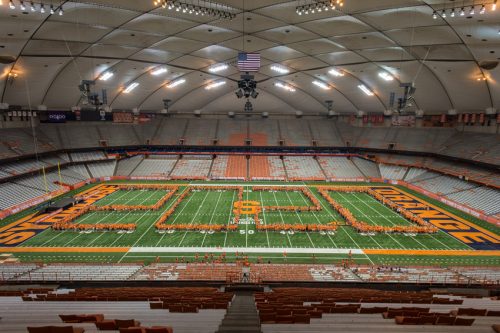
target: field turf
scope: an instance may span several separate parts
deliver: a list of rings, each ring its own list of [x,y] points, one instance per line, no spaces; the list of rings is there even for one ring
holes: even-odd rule
[[[308,188],[320,202],[322,210],[313,212],[262,211],[260,218],[264,224],[328,224],[333,221],[340,222],[340,226],[334,233],[257,231],[251,219],[242,214],[237,232],[175,231],[171,233],[159,233],[154,226],[160,215],[171,207],[177,196],[172,197],[159,211],[104,211],[87,213],[77,219],[75,223],[93,224],[98,223],[133,223],[138,225],[133,233],[56,231],[49,228],[18,246],[15,256],[24,261],[69,262],[150,262],[154,260],[169,261],[184,260],[193,262],[195,253],[223,248],[240,248],[242,253],[247,249],[257,248],[270,250],[248,254],[251,261],[260,257],[265,261],[277,262],[332,263],[348,258],[346,253],[326,253],[328,249],[390,249],[413,250],[472,250],[469,246],[442,231],[435,234],[411,236],[391,234],[362,235],[346,224],[343,219],[321,196],[313,185]],[[170,224],[216,224],[229,225],[234,218],[233,205],[237,198],[237,190],[196,190],[184,199],[165,223]],[[350,193],[330,192],[330,196],[351,211],[356,218],[369,224],[386,226],[409,225],[410,222],[365,193]],[[362,264],[437,265],[483,265],[500,266],[499,256],[406,256],[355,253],[352,257],[355,261]],[[243,200],[260,202],[262,206],[305,206],[312,204],[301,192],[285,191],[252,191],[252,183],[244,183]],[[93,205],[151,205],[158,201],[166,192],[162,190],[118,190]],[[153,248],[159,250],[150,252],[106,253],[79,253],[77,248],[94,248],[118,247]],[[18,247],[75,248],[74,252],[59,253],[50,251],[42,253],[24,252]],[[461,216],[497,234],[500,230],[496,226],[459,212]],[[179,194],[187,190],[187,183],[179,187]],[[426,197],[430,203],[445,206]],[[458,213],[455,209],[444,207],[452,213]],[[284,254],[288,249],[295,249],[294,253]],[[0,222],[1,227],[14,219]],[[316,255],[312,255],[308,249],[315,249]],[[19,213],[18,218],[27,213]]]

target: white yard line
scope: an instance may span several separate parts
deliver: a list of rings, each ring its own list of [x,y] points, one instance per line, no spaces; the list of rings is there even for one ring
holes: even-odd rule
[[[236,190],[233,194],[230,208],[229,213],[229,215],[227,225],[229,227],[231,220],[231,216],[234,203],[234,199],[237,192]],[[223,246],[225,247],[226,245],[228,233],[230,231],[226,230],[225,233],[224,243]]]
[[[307,254],[311,253],[320,254],[350,254],[348,253],[364,255],[365,253],[360,249],[340,249],[318,248],[279,248],[257,247],[253,248],[231,247],[225,247],[221,248],[213,247],[131,247],[128,253],[196,253],[200,252],[223,253],[241,252],[248,253],[277,253],[282,254],[284,250],[288,253]]]
[[[217,210],[218,205],[223,192],[220,192],[217,200],[216,203],[215,207],[211,215],[212,215],[209,222],[209,225],[211,225],[214,217]],[[205,240],[207,236],[207,232],[205,232],[201,245],[203,247]]]
[[[291,199],[288,191],[285,191],[285,192],[287,196],[288,200],[292,206],[294,205],[293,201]],[[309,234],[309,232],[305,232],[305,233],[310,241],[313,247],[316,248],[316,247]],[[295,213],[299,219],[300,222],[303,226],[304,224],[301,218],[299,213],[296,210]],[[302,193],[300,193],[301,198],[302,197]],[[306,200],[306,205],[308,204]]]
[[[203,206],[204,203],[210,192],[211,191],[206,191],[206,194],[198,208],[189,226],[192,226],[195,221],[196,217],[198,216],[199,212]],[[178,246],[180,247],[180,246],[184,240],[189,231],[186,231],[183,236]],[[191,198],[195,196],[193,195],[192,195],[190,199],[193,199]],[[187,204],[186,205],[183,209],[186,208]],[[182,212],[182,211],[179,214],[179,216]]]
[[[266,231],[265,229],[266,235],[268,247],[271,247],[269,239],[269,234],[267,228]],[[265,211],[266,210],[262,209],[262,213],[264,222],[264,225],[268,226],[267,225],[267,223],[265,215]],[[259,191],[259,192],[260,197],[261,201],[260,200],[262,208],[264,206],[263,203],[262,191]]]
[[[285,230],[285,233],[289,242],[290,246],[293,246],[290,238],[287,232]],[[275,192],[273,192],[273,194],[276,204],[276,205],[280,206],[279,205]],[[282,224],[285,224],[281,210],[279,211],[282,222]]]

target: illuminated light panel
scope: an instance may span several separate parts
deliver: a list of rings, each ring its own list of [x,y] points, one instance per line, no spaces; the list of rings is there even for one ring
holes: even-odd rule
[[[371,96],[372,96],[375,94],[364,85],[362,84],[357,86],[359,87],[358,88],[363,91],[366,95]]]
[[[166,87],[170,89],[171,88],[173,88],[186,82],[186,80],[184,79],[180,79],[176,80],[166,85]]]
[[[209,68],[209,72],[215,73],[218,72],[228,69],[228,65],[224,64],[218,64],[220,65],[215,65]]]
[[[270,67],[270,69],[281,74],[286,74],[290,72],[288,69],[280,66],[278,66],[274,65]]]
[[[205,88],[206,90],[210,90],[226,84],[226,81],[218,81],[207,85]]]
[[[386,81],[393,81],[394,79],[394,77],[388,73],[386,72],[381,72],[378,74],[379,76],[380,77]]]
[[[138,85],[139,87],[139,83],[135,82],[133,83],[132,83],[128,86],[127,87],[123,92],[124,93],[129,93],[134,90]]]
[[[330,88],[330,86],[323,82],[315,80],[311,83],[325,90],[329,90]]]
[[[289,85],[279,82],[278,82],[273,85],[277,87],[278,87],[290,92],[295,92],[296,90],[295,88]]]
[[[151,72],[152,75],[157,76],[167,72],[168,71],[167,68],[163,67],[159,68],[158,68],[152,71]]]
[[[331,69],[329,72],[329,74],[330,74],[337,77],[341,77],[345,75],[344,73],[340,71],[335,69]]]
[[[100,76],[99,79],[99,80],[104,81],[106,81],[111,78],[114,74],[113,72],[106,72]]]

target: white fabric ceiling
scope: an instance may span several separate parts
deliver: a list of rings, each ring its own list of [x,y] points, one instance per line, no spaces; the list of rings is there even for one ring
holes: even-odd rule
[[[172,99],[171,110],[239,111],[243,105],[234,95],[240,74],[234,66],[238,51],[256,51],[262,54],[262,68],[256,75],[261,93],[254,105],[255,111],[310,112],[325,112],[324,100],[333,100],[336,110],[346,112],[379,112],[388,108],[390,91],[400,94],[399,82],[416,81],[416,106],[428,113],[442,113],[452,108],[462,112],[479,112],[491,107],[500,109],[500,67],[490,71],[482,70],[477,63],[487,60],[498,60],[500,56],[500,9],[470,18],[432,18],[433,9],[442,9],[444,1],[396,0],[346,0],[344,12],[325,12],[313,15],[296,15],[295,8],[300,1],[242,0],[225,0],[218,1],[233,7],[237,17],[231,21],[191,15],[155,7],[152,0],[118,0],[62,1],[65,12],[64,16],[35,13],[24,14],[18,9],[12,11],[4,0],[0,10],[0,55],[16,57],[14,64],[0,65],[0,102],[33,107],[44,103],[49,109],[67,109],[79,103],[80,95],[77,87],[82,79],[93,80],[108,69],[116,74],[107,82],[97,81],[96,90],[107,89],[109,105],[114,109],[160,110],[163,98]],[[209,73],[207,68],[216,63],[231,63],[230,68],[216,75]],[[208,83],[225,77],[228,84],[208,91],[203,88]],[[273,64],[281,64],[292,70],[286,76],[269,70]],[[180,77],[186,78],[186,84],[170,89],[165,88],[165,83]],[[274,86],[277,81],[294,85],[296,92],[288,92]],[[333,89],[325,91],[311,84],[314,79],[329,83]],[[159,76],[151,76],[150,70],[163,64],[169,71]],[[397,79],[388,83],[377,75],[384,70],[393,74]],[[121,91],[130,82],[141,83],[130,95]],[[375,92],[375,96],[367,96],[358,89],[358,84],[364,84]],[[346,72],[344,77],[335,77],[327,73],[332,67]],[[18,74],[14,80],[7,74],[11,72]],[[476,81],[483,74],[487,81]]]

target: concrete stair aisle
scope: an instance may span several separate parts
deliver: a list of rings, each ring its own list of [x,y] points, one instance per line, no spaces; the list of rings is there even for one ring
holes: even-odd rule
[[[226,314],[219,327],[219,330],[215,333],[261,333],[261,329],[260,320],[255,303],[255,300],[252,292],[248,291],[241,291],[237,292]]]

